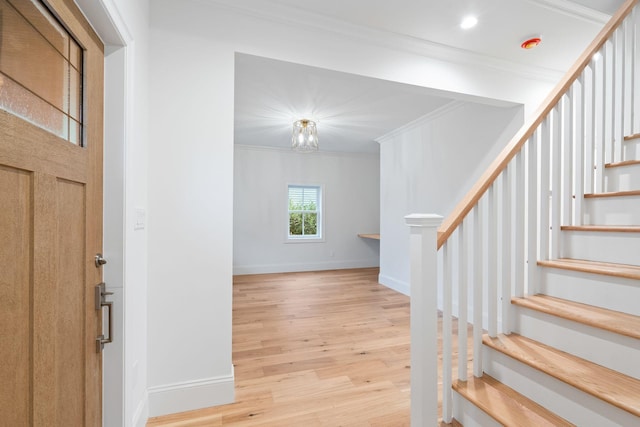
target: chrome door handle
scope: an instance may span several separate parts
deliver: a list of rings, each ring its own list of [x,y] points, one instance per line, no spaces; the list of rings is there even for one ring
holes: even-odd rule
[[[98,268],[107,263],[107,261],[103,256],[101,253],[97,253],[94,258],[95,266]]]
[[[104,348],[104,344],[111,343],[113,342],[113,335],[114,331],[113,324],[113,301],[106,301],[105,297],[109,295],[113,295],[113,292],[107,292],[105,283],[104,282],[95,286],[95,309],[101,311],[104,307],[108,307],[108,334],[106,339],[104,333],[99,335],[96,339],[96,350],[99,354]]]

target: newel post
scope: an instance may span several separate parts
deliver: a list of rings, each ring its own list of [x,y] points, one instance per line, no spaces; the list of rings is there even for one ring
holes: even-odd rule
[[[433,426],[437,424],[438,416],[437,403],[438,399],[437,388],[437,282],[437,230],[443,220],[441,216],[433,214],[412,214],[405,217],[405,222],[410,228],[410,323],[411,345],[411,427]]]

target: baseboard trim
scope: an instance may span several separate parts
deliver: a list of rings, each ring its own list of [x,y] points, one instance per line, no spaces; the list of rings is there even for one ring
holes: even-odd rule
[[[349,261],[336,261],[312,263],[286,264],[250,265],[235,265],[233,268],[233,275],[259,274],[282,273],[293,272],[316,271],[360,268],[379,267],[379,258],[373,259]]]
[[[149,416],[154,417],[198,409],[226,404],[234,402],[234,372],[232,367],[230,375],[215,377],[160,386],[149,387],[148,391],[149,411]]]
[[[379,283],[389,288],[408,296],[410,296],[410,284],[406,282],[381,274],[380,273],[378,279]]]
[[[139,403],[136,409],[132,418],[132,426],[139,427],[145,427],[149,416],[149,398],[147,392],[144,397]]]

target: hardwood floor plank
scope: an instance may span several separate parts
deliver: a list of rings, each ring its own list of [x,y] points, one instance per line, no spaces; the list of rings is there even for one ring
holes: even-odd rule
[[[151,427],[168,426],[321,426],[410,426],[410,298],[377,283],[378,268],[240,276],[234,277],[233,310],[233,359],[236,381],[236,403],[150,419],[147,425]],[[454,352],[457,356],[457,340],[454,338]]]

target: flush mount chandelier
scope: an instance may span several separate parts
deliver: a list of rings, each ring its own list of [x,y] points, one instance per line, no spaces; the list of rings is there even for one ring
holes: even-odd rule
[[[317,122],[307,119],[296,120],[293,124],[292,143],[292,149],[301,152],[309,152],[318,151],[318,139],[316,123]]]

